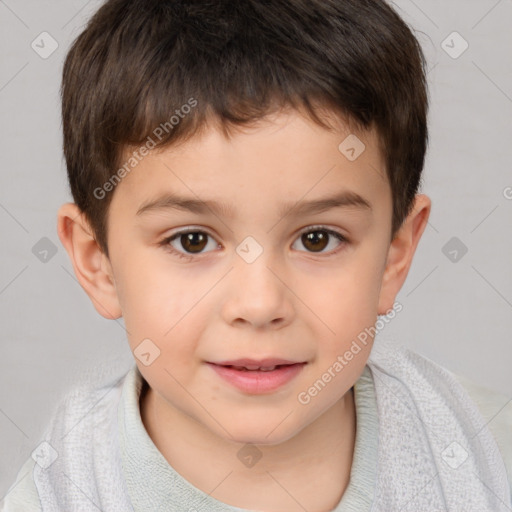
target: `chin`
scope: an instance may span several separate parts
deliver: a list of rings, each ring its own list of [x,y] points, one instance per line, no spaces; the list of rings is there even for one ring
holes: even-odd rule
[[[268,446],[277,445],[285,442],[296,435],[301,429],[291,424],[283,425],[283,416],[271,421],[267,417],[265,421],[253,421],[248,424],[246,418],[238,423],[234,420],[229,421],[227,429],[229,432],[230,436],[223,430],[217,426],[215,428],[217,434],[232,442],[243,444],[268,445]]]
[[[267,435],[261,432],[247,432],[245,433],[241,432],[237,435],[233,435],[231,441],[245,445],[246,444],[250,444],[262,446],[270,446],[282,444],[288,440],[293,437],[293,433],[286,435]]]

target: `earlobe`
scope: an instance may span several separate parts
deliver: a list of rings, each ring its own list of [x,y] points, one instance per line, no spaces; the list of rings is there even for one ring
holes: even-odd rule
[[[420,194],[416,196],[413,208],[391,242],[388,252],[385,271],[384,271],[379,299],[378,312],[379,315],[385,315],[393,306],[396,296],[400,290],[408,274],[417,246],[427,224],[430,213],[431,205],[430,199],[425,194]]]
[[[79,283],[88,295],[99,314],[108,319],[116,319],[122,316],[122,311],[119,303],[110,261],[102,252],[93,235],[90,227],[84,215],[75,203],[66,203],[60,207],[57,217],[57,229],[58,235],[69,256]]]

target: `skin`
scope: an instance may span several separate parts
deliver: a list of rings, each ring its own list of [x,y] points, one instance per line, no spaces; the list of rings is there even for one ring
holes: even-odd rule
[[[102,317],[114,319],[123,316],[132,350],[148,337],[161,353],[148,367],[134,358],[150,389],[141,399],[141,416],[148,434],[169,463],[192,484],[222,502],[243,508],[270,511],[329,511],[337,504],[348,484],[354,449],[356,419],[352,387],[363,370],[371,350],[372,340],[307,404],[300,404],[297,394],[308,390],[347,349],[357,336],[393,307],[396,295],[403,285],[430,212],[430,198],[417,194],[413,210],[391,241],[392,198],[375,130],[357,134],[367,148],[353,163],[337,149],[351,130],[340,121],[332,133],[293,111],[281,111],[227,139],[212,125],[183,144],[150,153],[115,189],[108,216],[110,260],[100,250],[85,218],[73,203],[63,204],[58,213],[58,234],[72,261],[77,278]],[[259,395],[242,392],[220,378],[205,362],[242,358],[278,357],[307,362],[298,376],[275,392]],[[198,199],[222,201],[234,210],[233,217],[160,208],[137,216],[139,207],[165,191]],[[280,212],[284,202],[299,204],[349,190],[368,200],[372,209],[348,205],[298,217],[290,209]],[[191,259],[181,259],[159,242],[186,227],[211,235]],[[247,263],[235,250],[248,235],[254,238],[264,251],[253,263]],[[319,225],[344,235],[346,242],[330,236],[325,246],[305,242],[301,230],[318,234]],[[246,467],[236,455],[246,443],[254,444],[263,456],[254,467]],[[184,254],[189,254],[178,236],[170,246]]]

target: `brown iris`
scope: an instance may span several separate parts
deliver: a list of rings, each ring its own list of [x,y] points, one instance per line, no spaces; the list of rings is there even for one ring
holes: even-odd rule
[[[319,252],[323,250],[327,245],[329,236],[327,232],[318,230],[303,234],[301,238],[304,246],[313,252]]]
[[[206,245],[208,237],[205,233],[197,232],[181,234],[180,239],[181,244],[185,248],[187,252],[194,253],[198,253],[202,251]]]

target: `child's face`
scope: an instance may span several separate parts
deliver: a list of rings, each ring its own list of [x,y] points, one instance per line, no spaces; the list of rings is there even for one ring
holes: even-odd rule
[[[319,417],[351,388],[363,369],[371,348],[371,337],[349,361],[344,356],[361,333],[374,325],[377,315],[391,308],[394,297],[384,293],[383,279],[390,242],[392,199],[375,133],[359,134],[367,149],[353,162],[337,148],[350,131],[329,132],[295,113],[281,114],[228,140],[212,128],[187,143],[144,158],[116,188],[109,211],[109,251],[115,289],[132,348],[148,365],[135,361],[162,406],[173,414],[190,416],[217,435],[240,442],[272,444],[286,440]],[[279,359],[302,364],[272,372],[230,370],[214,364],[241,359]],[[336,197],[342,200],[349,193],[361,201],[307,211],[309,203]],[[192,200],[193,210],[164,207],[166,195]],[[165,239],[186,230],[197,234],[165,243]],[[160,200],[160,207],[140,210],[147,203]],[[317,393],[308,391],[320,379],[324,384]],[[221,204],[223,209],[205,206],[209,201]],[[339,241],[330,231],[340,234],[346,241]]]

